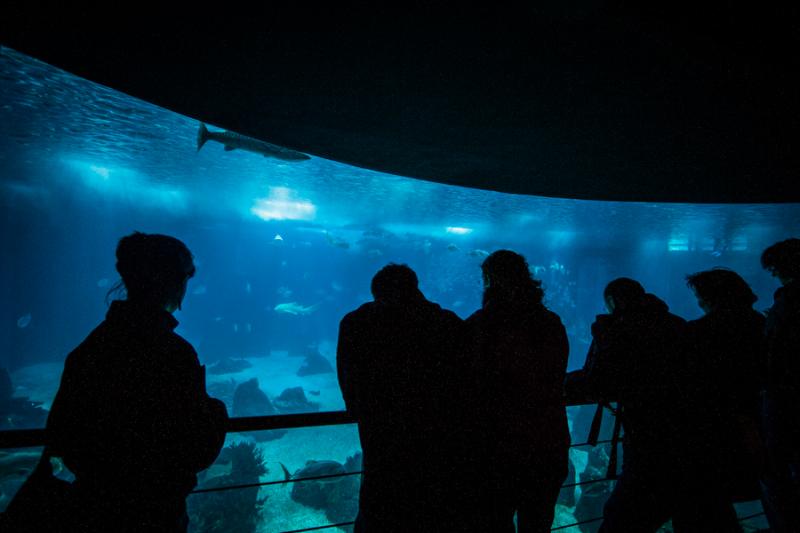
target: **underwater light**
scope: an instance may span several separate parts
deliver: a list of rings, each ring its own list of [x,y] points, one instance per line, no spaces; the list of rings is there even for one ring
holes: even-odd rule
[[[94,173],[107,180],[110,176],[110,169],[109,169],[105,167],[100,167],[92,165],[91,164],[90,169],[93,173]]]
[[[312,220],[316,214],[316,207],[313,203],[303,200],[298,200],[292,199],[293,193],[291,189],[284,187],[272,187],[270,190],[270,197],[264,198],[256,199],[255,204],[250,211],[263,220]]]
[[[681,251],[689,251],[689,243],[687,238],[683,237],[679,237],[677,238],[671,238],[668,243],[668,249],[670,252]]]
[[[469,234],[473,232],[473,229],[464,227],[447,227],[446,230],[447,233],[459,235],[465,235]]]

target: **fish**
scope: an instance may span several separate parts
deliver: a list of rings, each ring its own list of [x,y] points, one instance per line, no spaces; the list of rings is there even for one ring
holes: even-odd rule
[[[467,254],[473,257],[485,258],[489,256],[490,255],[487,251],[480,249],[475,249],[471,251]]]
[[[331,287],[334,291],[339,292],[343,291],[343,287],[338,283],[336,282],[332,282],[331,285]]]
[[[252,292],[252,288],[250,283],[248,281],[245,286],[245,292],[249,294]]]
[[[451,252],[455,252],[459,250],[458,246],[454,244],[450,243],[452,244],[448,244],[447,249],[447,250]]]
[[[325,234],[329,244],[332,246],[345,249],[349,249],[350,245],[346,240],[333,236],[326,232]]]
[[[285,286],[280,286],[276,291],[281,297],[286,298],[290,297],[292,295],[293,291],[287,287]]]
[[[285,161],[302,161],[310,159],[308,155],[292,150],[229,131],[209,131],[204,123],[200,123],[197,138],[197,151],[199,151],[204,145],[209,140],[218,142],[224,145],[225,151],[231,151],[237,149],[244,150]]]
[[[284,464],[279,462],[280,467],[281,466],[284,476],[284,481],[290,481],[292,478],[292,476],[285,465]]]
[[[110,282],[108,278],[102,278],[98,280],[96,284],[98,288],[105,288],[109,286]]]
[[[17,321],[16,324],[18,328],[23,329],[27,327],[31,322],[32,318],[32,314],[28,313],[27,314],[20,316]]]
[[[296,302],[287,302],[285,303],[281,303],[276,305],[273,310],[279,313],[288,314],[298,316],[305,316],[309,315],[317,309],[320,305],[320,303],[309,306],[303,306]]]
[[[316,479],[315,481],[322,484],[335,483],[341,481],[341,475],[346,473],[344,466],[339,462],[330,460],[316,461],[307,461],[307,465],[295,473],[293,479],[301,479],[322,476],[336,476],[331,478]]]
[[[280,234],[276,234],[273,240],[276,241],[282,241],[284,240],[282,236]]]
[[[309,394],[313,396],[320,396],[320,390],[308,390]]]
[[[206,294],[207,290],[207,288],[205,285],[201,285],[197,287],[192,291],[192,294],[197,295],[199,295]]]

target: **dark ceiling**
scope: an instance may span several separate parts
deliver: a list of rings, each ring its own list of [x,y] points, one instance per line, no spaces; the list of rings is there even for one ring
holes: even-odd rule
[[[341,8],[276,9],[223,16],[225,5],[180,18],[139,12],[42,11],[5,6],[0,28],[1,43],[66,70],[193,118],[301,151],[371,169],[446,183],[511,192],[561,197],[672,202],[800,202],[800,135],[800,28],[797,9],[721,6],[685,9],[675,5],[643,8],[637,3],[582,0],[504,12],[418,12],[350,13]]]

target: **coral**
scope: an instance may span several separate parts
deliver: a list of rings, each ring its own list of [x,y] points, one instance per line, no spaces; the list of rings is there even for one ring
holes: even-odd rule
[[[193,531],[208,533],[226,532],[235,533],[255,533],[259,513],[266,499],[258,499],[259,487],[248,487],[191,495],[187,502]],[[254,444],[245,442],[225,447],[215,464],[230,463],[230,473],[216,476],[205,480],[198,488],[213,488],[256,483],[260,482],[260,477],[268,472],[261,453]]]

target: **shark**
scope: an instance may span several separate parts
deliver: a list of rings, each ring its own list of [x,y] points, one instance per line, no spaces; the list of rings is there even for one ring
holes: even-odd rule
[[[308,155],[292,150],[229,131],[210,131],[202,122],[199,127],[197,138],[197,152],[201,149],[207,141],[211,140],[223,144],[225,151],[230,151],[238,149],[244,150],[260,154],[266,157],[270,157],[286,161],[296,162],[311,159]]]
[[[303,306],[295,302],[287,302],[285,303],[280,303],[274,307],[274,311],[285,314],[305,316],[309,315],[317,309],[321,304],[319,303],[309,306]]]

